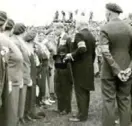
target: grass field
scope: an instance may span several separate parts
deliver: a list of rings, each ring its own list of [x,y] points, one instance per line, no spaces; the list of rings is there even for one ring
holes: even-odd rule
[[[25,125],[26,126],[102,126],[101,123],[101,114],[102,108],[101,104],[102,106],[101,90],[100,85],[101,85],[100,83],[100,79],[95,79],[95,86],[96,90],[93,92],[91,92],[91,98],[89,112],[89,117],[87,121],[88,122],[81,122],[75,123],[67,121],[69,120],[67,119],[73,115],[61,116],[51,110],[56,109],[56,105],[51,106],[53,107],[49,107],[49,108],[44,110],[46,114],[46,118],[45,118],[41,120],[37,120],[36,122],[32,122]],[[73,92],[72,108],[73,113],[76,113],[77,111],[76,101],[74,93]]]

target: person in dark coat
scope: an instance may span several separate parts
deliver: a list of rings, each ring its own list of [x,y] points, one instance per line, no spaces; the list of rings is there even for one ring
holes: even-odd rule
[[[95,39],[88,29],[88,24],[84,17],[85,16],[82,16],[79,21],[76,22],[76,27],[78,31],[78,33],[76,33],[75,38],[73,45],[73,50],[71,53],[67,54],[65,58],[67,59],[71,59],[73,61],[72,66],[74,81],[75,90],[77,102],[78,108],[78,112],[77,117],[71,118],[70,117],[69,121],[83,121],[87,120],[88,116],[88,111],[90,99],[90,91],[93,91],[94,89],[94,69],[93,65],[95,57]]]
[[[130,106],[131,102],[130,97],[130,93],[132,81],[131,77],[132,63],[132,58],[131,54],[132,46],[132,30],[130,26],[123,21],[119,19],[119,16],[123,11],[120,6],[114,3],[109,3],[107,4],[106,5],[106,12],[107,24],[102,27],[100,33],[100,43],[103,60],[101,76],[102,85],[103,103],[103,115],[102,126],[112,126],[114,125],[115,117],[115,110],[116,106],[115,105],[115,101],[117,101],[117,106],[119,111],[120,125],[121,126],[129,126],[130,124]]]
[[[71,105],[72,89],[72,85],[71,70],[70,72],[71,68],[69,67],[71,67],[69,63],[63,61],[63,58],[66,56],[64,55],[70,52],[70,45],[71,39],[69,38],[68,37],[64,30],[64,28],[63,24],[59,23],[55,25],[55,33],[58,37],[57,50],[57,54],[53,56],[53,58],[55,61],[55,66],[56,70],[55,75],[55,89],[57,97],[57,105],[59,114],[67,114],[71,112]]]

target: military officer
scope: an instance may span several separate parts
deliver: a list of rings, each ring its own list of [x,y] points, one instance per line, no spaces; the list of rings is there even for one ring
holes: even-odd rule
[[[129,126],[130,122],[130,93],[132,81],[131,76],[132,62],[131,60],[132,58],[130,53],[132,49],[132,31],[129,25],[125,24],[124,22],[119,19],[119,16],[123,11],[120,6],[114,3],[110,3],[106,4],[106,14],[107,24],[105,25],[101,28],[100,37],[101,50],[103,58],[102,71],[101,78],[102,84],[103,104],[103,119],[102,126],[112,126],[114,125],[115,107],[115,101],[117,101],[118,111],[119,109],[120,126]]]

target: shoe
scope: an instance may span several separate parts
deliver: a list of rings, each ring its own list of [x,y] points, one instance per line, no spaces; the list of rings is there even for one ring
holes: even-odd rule
[[[49,99],[56,100],[57,98],[54,93],[51,93],[50,96],[51,98]]]
[[[44,112],[38,112],[37,115],[43,117],[45,117],[46,116]]]
[[[58,114],[62,115],[67,115],[66,111],[63,111]]]
[[[73,113],[72,117],[75,117],[73,118],[78,117],[79,117],[79,113]]]
[[[52,104],[47,100],[46,99],[43,103],[46,105],[51,106]]]
[[[36,114],[33,115],[33,113],[30,117],[33,119],[42,119],[42,116],[40,116]]]
[[[119,126],[120,122],[118,118],[116,121],[115,119],[115,124],[118,124]]]
[[[51,100],[50,98],[48,99],[49,103],[53,103],[52,104],[56,102],[57,101]]]
[[[24,125],[25,124],[25,120],[22,118],[19,119],[20,124]]]
[[[58,113],[60,113],[60,111],[56,109],[54,109],[51,111]]]
[[[37,120],[33,119],[28,115],[26,115],[25,118],[26,121],[33,121],[33,122]]]
[[[72,122],[80,122],[80,119],[76,118],[69,118],[69,121]]]

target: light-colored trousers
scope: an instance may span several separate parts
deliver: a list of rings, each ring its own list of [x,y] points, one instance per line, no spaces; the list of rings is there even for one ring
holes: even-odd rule
[[[50,92],[51,93],[55,93],[54,82],[55,70],[55,68],[53,64],[51,71],[51,76],[49,78],[49,86],[50,90],[49,88]]]
[[[19,101],[18,114],[19,119],[24,117],[25,106],[26,100],[27,89],[27,85],[24,85],[23,88],[20,89],[19,96]]]

